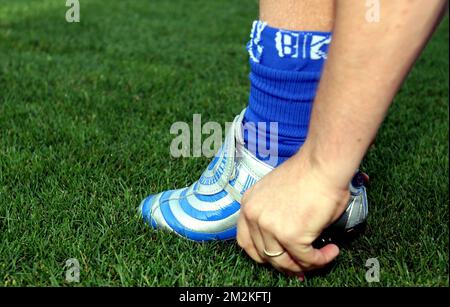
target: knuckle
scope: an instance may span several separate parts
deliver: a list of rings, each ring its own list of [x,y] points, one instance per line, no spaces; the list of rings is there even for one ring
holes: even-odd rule
[[[286,230],[286,228],[280,235],[280,242],[284,244],[285,245],[291,245],[296,244],[299,240],[300,233],[295,229]]]
[[[266,217],[261,217],[258,222],[259,227],[262,231],[267,232],[271,232],[273,229],[274,231],[274,225],[271,219]]]
[[[251,206],[247,205],[243,207],[242,211],[245,218],[250,221],[253,222],[257,221],[258,215],[258,213],[255,207],[256,206]]]
[[[237,243],[239,244],[239,245],[242,250],[247,251],[249,248],[249,244],[245,242],[241,242],[243,241]]]
[[[242,237],[241,235],[238,235],[236,239],[237,241],[238,246],[239,246],[243,249],[245,249],[247,246],[248,245],[244,242],[246,242]]]

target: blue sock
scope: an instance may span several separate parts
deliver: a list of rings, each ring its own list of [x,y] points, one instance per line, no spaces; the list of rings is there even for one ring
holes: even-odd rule
[[[331,32],[318,32],[290,31],[272,28],[262,21],[254,21],[251,35],[251,39],[246,46],[250,56],[250,81],[251,85],[249,103],[244,118],[244,138],[247,148],[260,159],[274,166],[279,165],[297,152],[306,139],[307,135],[313,101],[315,97],[323,65],[327,57],[328,46],[331,41]],[[278,126],[271,126],[269,122],[275,122]]]

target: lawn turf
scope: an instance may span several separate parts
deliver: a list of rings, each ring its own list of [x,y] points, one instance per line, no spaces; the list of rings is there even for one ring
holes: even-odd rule
[[[248,97],[248,57],[244,47],[249,35],[252,20],[257,19],[257,1],[222,0],[218,1],[197,0],[119,1],[81,0],[81,23],[65,22],[65,1],[49,0],[0,0],[0,286],[69,286],[65,279],[65,261],[77,257],[81,266],[80,286],[411,286],[448,286],[448,202],[448,18],[440,27],[398,95],[380,132],[375,146],[366,157],[362,168],[372,176],[369,193],[370,213],[366,234],[344,249],[335,264],[327,272],[308,277],[304,283],[286,277],[268,267],[256,265],[232,241],[201,244],[186,241],[174,235],[150,230],[136,215],[136,207],[146,195],[167,189],[185,186],[197,179],[208,162],[207,158],[174,159],[169,155],[169,146],[174,136],[169,133],[170,125],[177,121],[192,122],[192,114],[201,112],[203,121],[229,122],[246,104]],[[367,258],[378,258],[381,269],[380,283],[368,284],[365,279]]]

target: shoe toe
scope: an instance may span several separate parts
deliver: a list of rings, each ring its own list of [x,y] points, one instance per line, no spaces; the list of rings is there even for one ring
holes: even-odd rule
[[[150,195],[142,201],[139,207],[139,211],[141,216],[145,222],[152,226],[153,228],[157,228],[158,227],[156,222],[152,217],[151,215],[152,207],[154,203],[155,195]]]
[[[223,191],[215,195],[197,195],[190,187],[176,190],[166,191],[159,194],[147,197],[141,204],[141,214],[145,222],[152,226],[152,227],[172,231],[184,237],[195,241],[224,240],[234,238],[236,234],[236,223],[239,210],[239,204],[228,197],[226,192]]]

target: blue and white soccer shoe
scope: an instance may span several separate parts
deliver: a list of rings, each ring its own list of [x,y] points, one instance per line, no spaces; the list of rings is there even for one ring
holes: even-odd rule
[[[221,148],[198,181],[185,188],[167,191],[154,195],[149,196],[143,200],[139,208],[139,212],[143,218],[152,228],[168,230],[188,239],[196,241],[227,240],[236,238],[236,226],[240,210],[240,202],[244,192],[270,172],[273,168],[258,159],[244,147],[244,141],[242,135],[242,120],[245,109],[240,115],[236,116]],[[351,197],[348,207],[340,219],[334,224],[344,230],[353,228],[365,222],[368,212],[366,190],[364,186],[364,181],[356,177],[350,185]]]

